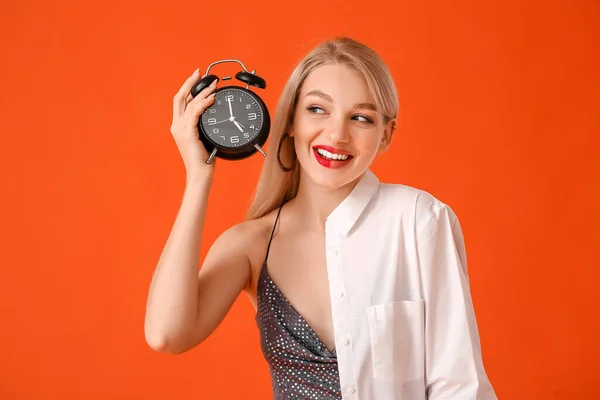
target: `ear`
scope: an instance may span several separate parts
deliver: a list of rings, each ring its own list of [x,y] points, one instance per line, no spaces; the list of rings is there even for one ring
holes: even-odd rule
[[[394,133],[396,129],[396,120],[394,119],[388,123],[384,129],[384,131],[378,150],[379,154],[384,152],[388,149],[391,144],[392,138]]]

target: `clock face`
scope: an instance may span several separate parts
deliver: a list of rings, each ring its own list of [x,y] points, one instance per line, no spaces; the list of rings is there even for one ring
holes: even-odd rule
[[[246,145],[254,140],[259,134],[264,122],[263,108],[253,93],[247,90],[240,88],[232,87],[230,88],[224,88],[216,92],[214,103],[202,114],[201,121],[202,127],[207,136],[215,143],[222,146],[235,148]]]

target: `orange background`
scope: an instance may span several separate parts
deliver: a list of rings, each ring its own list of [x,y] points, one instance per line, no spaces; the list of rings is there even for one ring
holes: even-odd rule
[[[273,115],[279,94],[297,59],[320,40],[339,34],[349,35],[373,47],[387,61],[399,88],[401,105],[399,129],[391,150],[372,167],[382,181],[403,183],[427,190],[456,210],[463,228],[486,369],[500,399],[590,399],[598,395],[598,249],[600,245],[600,77],[600,3],[592,0],[528,1],[515,0],[439,2],[391,1],[382,2],[330,1],[287,3],[279,1],[191,2],[97,2],[4,0],[0,6],[1,83],[0,184],[0,311],[0,399],[270,399],[270,376],[261,354],[253,307],[242,294],[223,323],[205,343],[178,357],[153,353],[144,342],[143,323],[148,284],[178,209],[184,185],[184,169],[170,131],[172,96],[197,66],[204,72],[210,61],[235,57],[267,80],[267,89],[261,93]],[[238,162],[219,162],[211,195],[202,256],[220,233],[243,218],[263,160],[260,155]],[[211,70],[221,75],[239,70],[232,64]]]

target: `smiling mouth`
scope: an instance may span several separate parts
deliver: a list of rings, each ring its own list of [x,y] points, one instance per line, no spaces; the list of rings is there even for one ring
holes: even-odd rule
[[[316,152],[321,156],[326,159],[332,161],[344,161],[348,160],[352,158],[352,156],[347,154],[338,154],[332,153],[324,149],[320,148],[315,148]]]
[[[317,162],[322,166],[328,168],[337,169],[342,168],[350,164],[354,156],[346,153],[334,153],[335,149],[331,147],[323,148],[327,146],[314,146],[313,149],[314,156]]]

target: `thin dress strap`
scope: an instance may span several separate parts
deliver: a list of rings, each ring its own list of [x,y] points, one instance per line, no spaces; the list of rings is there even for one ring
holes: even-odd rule
[[[267,249],[265,258],[264,263],[266,263],[268,256],[272,239],[273,239],[274,232],[278,221],[281,210],[283,206],[282,204],[279,209],[277,214],[275,222],[273,226],[272,232],[270,237]]]

